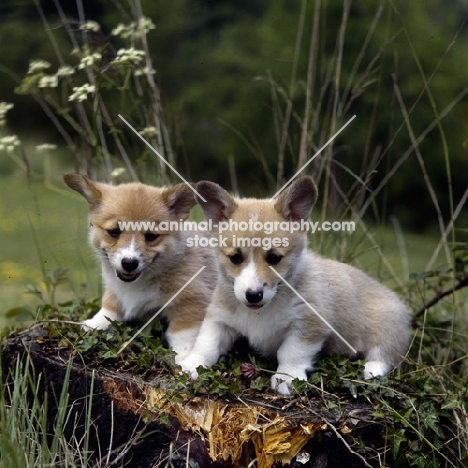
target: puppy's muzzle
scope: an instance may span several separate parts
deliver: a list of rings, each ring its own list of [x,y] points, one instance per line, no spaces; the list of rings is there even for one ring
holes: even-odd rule
[[[139,265],[139,261],[135,258],[123,258],[121,262],[122,268],[128,273],[130,273],[137,269]]]
[[[246,294],[245,294],[247,302],[252,305],[255,305],[261,302],[263,298],[263,292],[262,290],[258,291],[250,290],[252,289],[247,289]]]
[[[131,282],[136,280],[141,274],[134,271],[139,267],[139,263],[138,259],[134,258],[130,258],[124,257],[121,261],[121,265],[124,271],[125,272],[121,272],[117,271],[117,277],[121,280],[125,282]]]

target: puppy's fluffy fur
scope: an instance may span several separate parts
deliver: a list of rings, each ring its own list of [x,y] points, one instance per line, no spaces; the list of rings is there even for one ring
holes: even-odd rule
[[[227,352],[238,335],[246,336],[252,346],[265,355],[276,355],[278,362],[277,373],[271,378],[271,387],[282,394],[291,394],[291,383],[294,378],[305,380],[307,371],[311,370],[320,350],[354,355],[349,345],[366,358],[364,378],[385,374],[400,363],[407,349],[409,338],[409,318],[407,308],[392,291],[354,267],[321,257],[307,250],[307,236],[305,232],[288,233],[280,230],[267,236],[264,232],[229,231],[221,234],[227,237],[226,246],[218,249],[220,278],[193,350],[181,363],[182,369],[197,377],[196,369],[199,365],[210,366],[216,363],[220,355]],[[239,223],[251,219],[264,223],[268,221],[297,221],[308,219],[318,194],[312,177],[302,177],[293,182],[275,201],[234,198],[219,186],[210,182],[199,182],[195,188],[208,202],[199,201],[206,218],[212,220],[214,224],[231,219]],[[288,237],[287,246],[281,245],[267,250],[262,247],[235,247],[234,239],[260,237],[281,238]],[[278,277],[272,267],[304,298],[305,302]],[[308,305],[312,307],[329,325],[325,323]],[[346,340],[347,345],[335,332]]]
[[[165,309],[162,314],[169,322],[166,336],[168,343],[177,354],[177,361],[188,355],[194,343],[211,297],[217,277],[217,267],[212,249],[191,249],[187,247],[187,233],[182,231],[169,232],[120,230],[118,222],[154,222],[156,226],[162,221],[185,221],[196,202],[193,192],[186,184],[180,184],[170,188],[157,188],[138,183],[123,184],[117,186],[96,182],[77,174],[64,174],[64,181],[68,186],[82,195],[89,203],[89,241],[102,265],[102,275],[105,289],[102,302],[102,307],[94,317],[83,322],[86,329],[106,329],[110,324],[110,320],[125,321],[139,319],[147,312],[162,306],[205,264],[205,269]]]

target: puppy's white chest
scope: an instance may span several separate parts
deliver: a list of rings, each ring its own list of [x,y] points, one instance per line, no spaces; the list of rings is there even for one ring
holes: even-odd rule
[[[274,355],[277,351],[286,336],[291,330],[290,318],[283,312],[276,307],[271,306],[257,310],[246,310],[245,306],[238,306],[232,317],[232,321],[231,326],[236,329],[239,333],[247,337],[251,345],[265,355]]]
[[[119,298],[124,306],[126,313],[126,319],[137,318],[150,310],[160,306],[160,299],[159,288],[154,287],[150,290],[132,290],[131,288],[123,294],[121,294]]]
[[[156,283],[147,284],[142,282],[128,283],[121,282],[113,275],[105,274],[104,278],[107,287],[112,290],[122,307],[124,314],[123,320],[130,320],[139,318],[147,312],[161,306],[162,300],[159,285]]]

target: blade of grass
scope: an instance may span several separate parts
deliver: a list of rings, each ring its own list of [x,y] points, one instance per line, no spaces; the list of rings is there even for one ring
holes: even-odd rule
[[[303,34],[306,12],[307,0],[302,0],[301,6],[294,50],[292,68],[285,114],[283,122],[281,136],[279,144],[277,164],[276,189],[278,190],[283,183],[284,173],[284,160],[286,144],[289,137],[289,130],[292,108],[297,76],[297,69]]]
[[[301,128],[301,139],[299,149],[299,155],[297,169],[298,169],[304,165],[307,159],[309,144],[309,122],[311,117],[314,87],[317,67],[317,55],[319,28],[320,13],[321,5],[321,0],[316,0],[313,17],[309,45],[309,53],[307,71],[306,87],[305,106],[304,115]]]
[[[416,157],[421,169],[422,174],[436,212],[441,234],[445,233],[445,227],[442,212],[434,189],[426,169],[422,155],[416,140],[406,107],[403,100],[395,75],[393,75],[394,89],[401,111],[403,115]],[[444,246],[447,264],[451,264],[451,255],[447,242]]]

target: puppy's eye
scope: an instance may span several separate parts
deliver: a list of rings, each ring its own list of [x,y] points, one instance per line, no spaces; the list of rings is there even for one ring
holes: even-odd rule
[[[114,238],[118,238],[122,232],[119,228],[117,228],[113,229],[107,230],[107,232],[110,236]]]
[[[281,261],[282,257],[283,256],[276,254],[272,253],[268,253],[266,257],[266,262],[270,265],[276,265]]]
[[[146,241],[149,242],[155,241],[159,236],[159,234],[152,233],[150,232],[146,232],[144,236]]]
[[[231,262],[235,265],[240,265],[243,261],[243,257],[241,253],[236,253],[234,254],[229,256]]]

